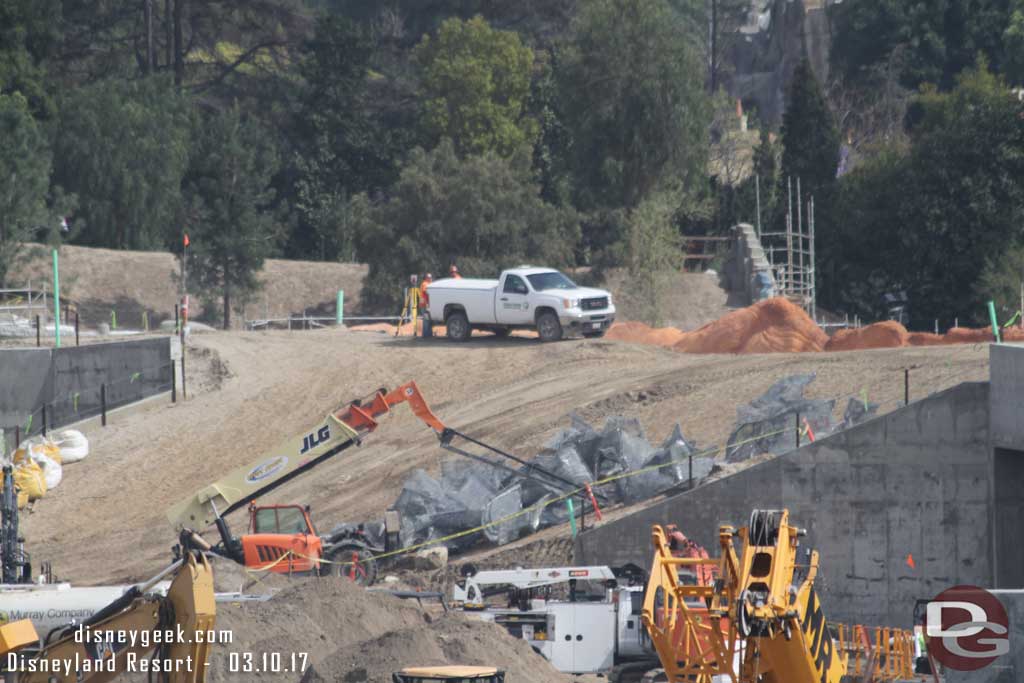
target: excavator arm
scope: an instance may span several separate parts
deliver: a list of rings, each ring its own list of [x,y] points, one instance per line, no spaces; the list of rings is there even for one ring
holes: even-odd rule
[[[214,629],[216,608],[212,572],[205,555],[189,553],[152,579],[134,588],[84,622],[46,635],[40,649],[33,652],[23,649],[15,654],[17,663],[14,680],[18,683],[105,683],[126,672],[151,672],[164,677],[157,679],[169,683],[203,683],[206,679],[206,666],[211,641],[216,640]],[[170,573],[175,574],[166,597],[147,592]],[[24,637],[12,642],[3,641],[5,648],[12,650],[27,645]],[[0,652],[6,665],[13,658],[7,652]]]
[[[235,470],[180,502],[169,510],[167,517],[176,528],[202,530],[228,514],[342,452],[351,446],[361,444],[361,438],[378,428],[378,419],[400,403],[408,403],[414,414],[440,435],[446,428],[430,409],[415,383],[411,381],[390,391],[381,388],[368,399],[354,401],[344,408],[328,414],[317,426],[284,442],[255,462]]]

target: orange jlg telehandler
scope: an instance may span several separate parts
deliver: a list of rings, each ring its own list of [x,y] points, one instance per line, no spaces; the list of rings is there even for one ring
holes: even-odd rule
[[[178,554],[184,549],[200,550],[231,559],[249,568],[289,574],[334,572],[363,584],[373,583],[377,571],[376,554],[397,548],[400,522],[396,513],[387,513],[385,523],[385,548],[373,546],[363,531],[346,529],[325,536],[317,533],[306,505],[256,505],[255,500],[357,444],[378,427],[378,419],[400,403],[408,403],[414,414],[437,434],[442,448],[536,482],[558,492],[573,491],[577,485],[548,470],[445,426],[432,412],[414,380],[389,391],[381,388],[368,398],[351,402],[348,406],[327,415],[319,425],[285,442],[252,464],[237,469],[178,503],[166,515],[179,532]],[[239,537],[233,536],[224,517],[247,505],[249,509],[249,532]],[[522,465],[519,470],[452,445],[456,437]],[[199,534],[214,524],[221,540],[215,544],[207,543]],[[592,494],[577,494],[587,502],[594,503]]]
[[[391,391],[380,389],[367,399],[353,401],[346,407],[327,415],[319,425],[283,443],[255,463],[239,468],[180,502],[166,516],[180,530],[177,553],[184,549],[198,549],[231,559],[249,568],[288,574],[328,573],[332,570],[359,583],[372,583],[375,577],[374,548],[360,531],[344,531],[335,535],[321,536],[312,522],[309,506],[289,505],[256,505],[255,500],[355,445],[378,427],[378,419],[398,404],[408,403],[416,415],[439,434],[445,429],[431,411],[415,383],[409,382]],[[239,537],[232,535],[225,518],[229,513],[249,506],[249,532]],[[212,525],[216,526],[221,540],[215,546],[208,543],[198,534]],[[398,531],[389,527],[389,535]]]

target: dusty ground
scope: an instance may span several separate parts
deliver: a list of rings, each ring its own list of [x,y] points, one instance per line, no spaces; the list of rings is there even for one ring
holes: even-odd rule
[[[809,394],[816,397],[864,396],[891,411],[903,397],[903,368],[911,366],[911,398],[964,381],[987,378],[987,351],[981,346],[893,349],[849,353],[695,356],[661,349],[598,341],[569,341],[547,346],[533,340],[482,338],[464,346],[333,329],[312,332],[220,333],[194,336],[190,342],[189,400],[155,405],[88,431],[93,453],[86,461],[66,467],[64,483],[23,516],[23,532],[36,562],[50,560],[61,576],[82,584],[147,577],[166,564],[176,536],[163,515],[169,506],[240,465],[251,463],[282,441],[321,420],[325,413],[377,388],[416,379],[441,420],[468,433],[527,456],[564,425],[571,410],[592,421],[619,414],[640,418],[652,442],[662,440],[678,420],[687,436],[704,445],[725,442],[738,405],[753,399],[779,378],[796,372],[818,372]],[[267,501],[309,502],[320,527],[329,528],[338,521],[377,518],[395,499],[409,471],[416,467],[436,468],[442,455],[432,432],[401,407],[365,443],[272,494]],[[243,515],[235,514],[235,527],[244,525]]]
[[[111,320],[111,310],[116,310],[118,325],[141,327],[143,310],[147,312],[150,325],[155,326],[160,320],[173,319],[175,305],[179,296],[180,263],[171,253],[125,251],[69,246],[60,249],[61,294],[78,304],[83,325],[91,327]],[[346,291],[345,310],[349,313],[359,310],[359,295],[366,265],[268,259],[260,279],[265,285],[240,312],[248,319],[285,317],[289,314],[299,315],[308,310],[310,315],[333,315],[337,289]],[[23,286],[31,279],[36,289],[45,283],[52,290],[50,252],[35,245],[28,248],[33,257],[21,268],[8,276],[8,282]],[[199,313],[199,303],[193,290],[193,317]]]

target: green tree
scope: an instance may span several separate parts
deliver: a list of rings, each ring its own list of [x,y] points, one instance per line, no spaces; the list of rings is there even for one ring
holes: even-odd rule
[[[625,264],[630,277],[630,298],[635,304],[631,310],[632,315],[653,326],[663,325],[662,312],[668,309],[668,299],[674,292],[682,255],[682,247],[680,233],[674,221],[675,212],[680,203],[676,193],[666,191],[653,193],[631,211],[628,220],[627,238],[624,244],[626,251]]]
[[[58,29],[61,7],[59,0],[7,0],[0,4],[0,93],[20,92],[29,103],[30,111],[38,118],[46,119],[52,116],[55,110],[51,91],[53,84],[47,83],[45,62],[56,50],[60,37]]]
[[[976,292],[983,300],[994,300],[1000,318],[1005,321],[1021,310],[1021,291],[1024,280],[1024,242],[1017,242],[992,257],[987,261],[975,286]]]
[[[236,107],[203,120],[195,140],[197,153],[193,155],[186,183],[190,217],[189,226],[192,248],[191,272],[197,277],[200,287],[218,293],[222,299],[224,329],[230,328],[232,305],[259,288],[257,276],[266,258],[274,252],[280,237],[274,214],[271,210],[274,194],[269,182],[279,166],[278,153],[259,124],[244,119]]]
[[[982,2],[970,0],[859,0],[839,4],[833,7],[833,36],[832,61],[837,71],[846,78],[858,78],[872,67],[884,62],[896,51],[904,51],[902,81],[905,86],[914,88],[928,81],[947,89],[954,86],[957,74],[973,65],[976,56],[980,53],[999,69],[1003,63],[1003,32],[1010,22],[1010,7],[1012,0],[989,0]]]
[[[1002,256],[1024,240],[1024,119],[1020,103],[1007,92],[1006,85],[982,63],[960,75],[956,88],[947,94],[930,89],[918,95],[909,108],[910,148],[906,154],[895,150],[843,177],[838,213],[843,216],[828,243],[837,255],[823,272],[828,277],[825,291],[840,299],[852,291],[866,307],[877,306],[881,295],[896,288],[905,289],[910,299],[911,322],[928,328],[936,317],[947,322],[953,316],[981,325],[986,321],[985,301],[993,295],[1005,303],[1005,290],[999,285],[994,293],[985,290],[1015,267]]]
[[[187,164],[190,129],[190,102],[161,76],[130,82],[108,80],[73,90],[62,102],[54,143],[54,182],[80,197],[79,214],[85,225],[78,241],[82,244],[120,249],[160,249],[175,243],[180,234],[181,182]]]
[[[386,201],[374,203],[364,194],[355,197],[351,211],[358,236],[357,253],[370,267],[363,291],[363,300],[380,310],[394,310],[401,305],[402,288],[411,273],[442,272],[454,261],[466,276],[493,277],[501,268],[531,260],[555,267],[569,265],[578,237],[578,223],[573,211],[548,205],[540,197],[526,149],[507,159],[492,151],[478,156],[459,157],[452,142],[445,139],[432,151],[414,150]]]
[[[0,148],[0,208],[0,283],[7,284],[7,275],[17,263],[25,242],[31,241],[41,229],[45,229],[58,219],[47,208],[51,155],[45,136],[37,123],[30,114],[27,100],[19,94],[0,96],[0,138],[4,141]]]
[[[423,70],[424,121],[430,136],[451,138],[460,154],[477,154],[492,150],[507,157],[524,146],[532,146],[537,134],[537,123],[526,114],[526,102],[530,92],[531,72],[534,59],[533,51],[522,44],[519,34],[494,29],[479,15],[467,21],[452,18],[443,22],[435,39],[425,35],[413,53]]]
[[[303,80],[299,106],[294,117],[296,148],[292,161],[295,184],[294,204],[300,220],[289,249],[305,255],[313,253],[326,260],[352,256],[352,236],[342,227],[349,197],[359,192],[380,190],[393,180],[393,152],[381,143],[385,132],[367,115],[366,96],[367,71],[374,46],[366,31],[344,18],[325,15],[318,22],[314,37],[306,43],[306,56],[298,68]]]
[[[1005,54],[1005,64],[1004,73],[1009,82],[1018,86],[1024,84],[1024,0],[1012,0],[1010,18],[1006,29],[1003,34],[1003,46]]]
[[[573,165],[578,206],[584,209],[634,207],[665,178],[694,184],[705,175],[709,105],[703,89],[704,72],[697,59],[689,31],[664,0],[588,0],[581,4],[561,66],[560,86],[566,123],[573,140]]]
[[[782,181],[791,176],[794,183],[799,177],[805,194],[814,195],[819,206],[825,201],[835,183],[839,157],[839,137],[833,117],[808,60],[804,59],[800,62],[795,71],[788,95],[782,126],[783,153],[781,163]]]

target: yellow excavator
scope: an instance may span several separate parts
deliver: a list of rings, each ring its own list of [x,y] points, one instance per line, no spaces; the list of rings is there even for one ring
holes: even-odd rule
[[[190,552],[148,581],[138,585],[82,623],[55,629],[41,638],[29,620],[21,620],[0,626],[0,679],[9,683],[105,683],[124,673],[144,673],[164,683],[201,683],[205,681],[209,647],[218,639],[214,627],[216,614],[213,578],[209,562],[203,554]],[[174,577],[165,596],[154,592],[152,588],[170,576]]]
[[[789,524],[788,510],[754,510],[748,526],[737,530],[730,526],[720,526],[719,539],[722,553],[719,559],[673,557],[664,529],[656,525],[653,530],[655,552],[642,615],[669,683],[727,681],[731,683],[839,683],[846,674],[846,657],[833,638],[814,587],[819,559],[816,551],[806,554],[807,564],[798,564],[799,539],[805,532]],[[719,577],[712,586],[683,585],[678,578],[679,568],[716,564]],[[708,606],[708,611],[690,609],[696,598]],[[741,551],[737,554],[735,544],[738,540]]]

